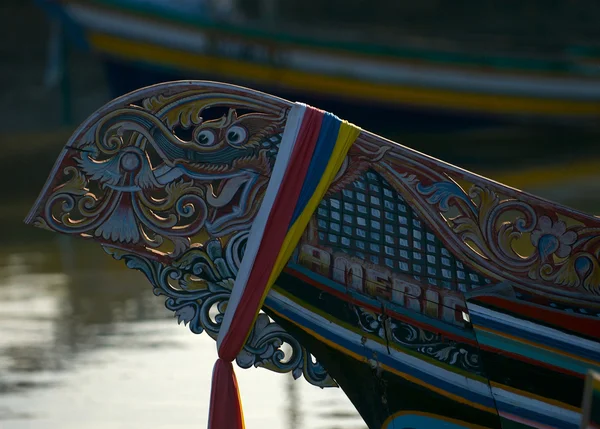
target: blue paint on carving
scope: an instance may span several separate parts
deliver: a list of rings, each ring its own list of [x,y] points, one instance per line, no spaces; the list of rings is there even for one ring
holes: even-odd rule
[[[575,268],[577,272],[581,279],[584,279],[588,275],[592,268],[592,262],[588,259],[590,258],[583,256],[581,256],[576,259],[575,264]]]
[[[427,202],[431,204],[438,204],[439,208],[443,211],[449,210],[449,203],[450,199],[455,198],[459,199],[465,202],[475,214],[477,210],[473,203],[464,192],[456,183],[449,181],[445,181],[443,182],[437,182],[429,186],[423,186],[422,183],[417,184],[417,189],[420,194],[429,196]]]
[[[539,238],[538,246],[538,250],[541,258],[544,260],[558,250],[560,244],[558,238],[550,234],[546,234]]]

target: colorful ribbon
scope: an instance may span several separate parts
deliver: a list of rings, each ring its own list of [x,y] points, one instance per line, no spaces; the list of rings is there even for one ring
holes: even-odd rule
[[[244,422],[242,408],[232,363],[244,346],[268,292],[290,258],[310,219],[342,165],[348,151],[360,133],[359,128],[329,113],[298,103],[289,112],[285,128],[272,175],[260,208],[250,232],[245,252],[222,323],[217,342],[219,358],[214,366],[208,429],[244,429]]]

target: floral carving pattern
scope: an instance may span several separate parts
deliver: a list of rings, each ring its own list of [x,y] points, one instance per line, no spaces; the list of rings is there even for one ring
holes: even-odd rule
[[[209,85],[202,87],[175,84],[160,94],[153,90],[140,90],[136,98],[113,102],[90,118],[70,139],[28,220],[38,226],[54,231],[99,241],[114,258],[125,261],[128,267],[143,272],[153,286],[155,295],[166,297],[165,306],[173,311],[179,323],[185,323],[196,335],[205,332],[216,340],[250,228],[259,207],[277,155],[289,104],[279,99],[264,97],[254,99],[239,94],[239,90],[216,91]],[[323,387],[337,386],[322,366],[289,334],[262,313],[236,363],[242,367],[259,366],[278,372],[292,372],[296,379],[302,375],[312,384]]]
[[[564,258],[568,257],[572,250],[572,245],[577,241],[577,234],[573,231],[568,231],[565,222],[561,221],[554,222],[547,216],[543,216],[539,218],[537,227],[531,235],[532,244],[539,250],[540,257],[544,260],[555,253],[559,258]]]
[[[523,284],[535,284],[565,286],[600,295],[599,243],[600,239],[599,230],[578,225],[569,227],[555,213],[539,212],[532,204],[512,198],[504,198],[492,189],[473,185],[468,194],[471,201],[469,205],[463,203],[466,193],[458,194],[452,207],[458,211],[458,215],[448,218],[447,222],[453,232],[465,242],[472,244],[472,254],[483,258],[486,266],[492,263],[499,267],[509,267],[507,274],[517,275],[510,280],[519,280]],[[519,251],[517,241],[528,235],[535,251],[523,254]],[[428,187],[417,186],[417,190],[424,195],[430,195],[447,182],[437,182]],[[451,208],[438,205],[438,209],[443,214],[449,212]]]
[[[350,158],[333,187],[340,186],[358,177],[369,169],[376,170],[413,207],[450,250],[475,271],[496,282],[508,282],[524,289],[561,295],[565,299],[576,298],[579,306],[591,296],[600,296],[600,223],[598,219],[505,187],[464,171],[409,152],[403,148],[387,150],[383,159],[380,155],[385,147],[375,136],[368,136],[354,145],[349,154]]]
[[[143,273],[154,287],[154,294],[166,296],[165,306],[170,310],[174,311],[179,323],[189,325],[190,330],[197,334],[205,332],[213,339],[217,338],[236,273],[243,254],[248,233],[243,231],[231,238],[228,246],[224,251],[218,239],[211,240],[206,244],[205,249],[192,249],[168,266],[152,260],[114,248],[105,247],[106,251],[118,260],[124,260],[128,268],[139,270]],[[319,387],[337,387],[336,383],[319,363],[313,361],[312,357],[302,345],[265,314],[261,313],[258,318],[248,340],[235,361],[241,368],[261,367],[280,373],[291,372],[296,379],[303,375],[308,382]]]
[[[122,106],[100,116],[89,129],[71,139],[57,167],[50,192],[45,197],[45,204],[35,220],[37,225],[62,233],[78,235],[152,254],[176,257],[182,255],[199,236],[223,237],[233,232],[249,228],[267,184],[281,138],[286,110],[250,101],[243,103],[232,98],[214,99],[214,94],[197,91],[186,91],[176,96],[152,96],[141,102],[142,107],[135,105]],[[247,113],[240,115],[232,104],[244,109]]]
[[[410,350],[433,359],[439,362],[479,375],[483,375],[483,370],[478,352],[476,348],[467,344],[461,344],[448,340],[444,340],[440,334],[433,333],[407,323],[391,319],[382,315],[357,306],[355,310],[359,325],[365,332],[373,334],[386,341],[392,346]]]

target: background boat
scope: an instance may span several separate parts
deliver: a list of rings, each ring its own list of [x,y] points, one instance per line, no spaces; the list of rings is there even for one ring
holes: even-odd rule
[[[59,24],[72,44],[102,57],[113,97],[147,85],[169,80],[190,79],[225,80],[322,107],[339,115],[378,130],[383,125],[393,123],[396,129],[456,129],[537,121],[569,123],[579,126],[593,124],[600,115],[600,72],[592,25],[583,20],[582,13],[567,13],[566,1],[553,6],[544,5],[546,21],[554,23],[553,29],[533,14],[518,14],[525,6],[487,8],[470,1],[455,10],[429,0],[418,6],[400,5],[387,1],[372,2],[368,9],[359,2],[338,2],[255,0],[206,1],[73,0],[63,1],[37,0]],[[591,5],[587,12],[592,16],[597,6]]]

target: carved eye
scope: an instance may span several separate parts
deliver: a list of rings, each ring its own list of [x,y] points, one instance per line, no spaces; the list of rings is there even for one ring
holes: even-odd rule
[[[214,144],[216,139],[214,134],[213,131],[209,130],[201,130],[197,135],[196,139],[198,143],[202,146],[210,146]]]
[[[226,138],[228,143],[232,145],[240,145],[245,142],[247,137],[247,133],[246,129],[240,126],[232,126],[227,132]]]

